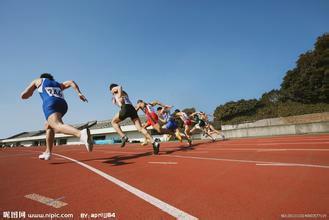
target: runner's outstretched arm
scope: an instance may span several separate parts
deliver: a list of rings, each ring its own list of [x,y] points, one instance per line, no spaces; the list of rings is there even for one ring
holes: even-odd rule
[[[158,105],[164,108],[172,108],[173,106],[166,105],[158,101],[154,101],[150,103],[153,107],[154,106]]]
[[[190,117],[193,117],[196,113],[197,115],[197,112],[193,112],[195,113],[190,114]]]
[[[153,106],[160,105],[158,106],[163,106],[165,105],[160,102],[156,100],[149,103]]]
[[[123,87],[119,85],[118,87],[117,85],[118,92],[118,96],[121,97],[122,97],[123,92],[122,88]]]
[[[74,89],[77,93],[80,99],[85,102],[88,102],[87,98],[82,94],[80,90],[78,85],[72,80],[68,80],[70,81],[63,82],[61,85],[61,89],[64,90],[70,88],[70,87]]]
[[[27,99],[31,97],[36,89],[37,89],[37,80],[33,80],[29,85],[21,94],[21,98],[23,99]]]

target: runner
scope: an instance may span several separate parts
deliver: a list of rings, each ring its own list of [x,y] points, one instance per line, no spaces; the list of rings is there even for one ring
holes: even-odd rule
[[[171,131],[173,130],[169,130],[160,126],[158,116],[154,109],[154,106],[158,105],[160,106],[169,107],[171,106],[167,106],[158,101],[154,101],[150,103],[147,103],[142,100],[138,100],[137,103],[136,107],[136,111],[141,110],[145,113],[147,120],[147,122],[142,126],[145,128],[151,126],[160,134],[167,134],[175,136],[175,132]],[[144,141],[142,144],[142,146],[146,144]]]
[[[207,133],[212,134],[210,135],[215,134],[216,134],[220,136],[221,136],[222,140],[226,140],[226,138],[224,134],[218,130],[215,129],[212,124],[211,124],[207,122],[206,121],[206,126],[205,128],[207,129]]]
[[[202,112],[200,112],[200,118],[206,123],[205,128],[206,129],[208,134],[213,135],[211,134],[216,134],[221,136],[222,140],[225,140],[225,137],[223,133],[215,129],[211,123],[209,121],[208,115],[206,113]]]
[[[170,131],[175,134],[176,138],[181,142],[182,142],[182,138],[185,138],[188,142],[189,146],[192,146],[192,140],[185,135],[180,132],[177,124],[175,120],[175,114],[171,114],[169,110],[173,107],[165,105],[157,108],[157,112],[159,117],[159,121],[163,124],[163,128],[164,128]],[[170,140],[170,137],[169,138]]]
[[[184,132],[187,138],[191,139],[191,135],[190,132],[192,124],[192,120],[190,118],[185,112],[181,111],[178,109],[175,110],[175,115],[177,116],[183,121],[184,125]]]
[[[88,128],[84,129],[80,131],[70,125],[64,124],[62,118],[66,113],[68,109],[68,105],[64,98],[63,92],[65,89],[72,88],[76,91],[81,101],[87,102],[86,98],[81,92],[77,84],[72,80],[61,83],[58,83],[51,74],[47,73],[43,73],[38,79],[33,80],[27,88],[22,92],[21,97],[22,99],[26,99],[30,98],[33,94],[36,89],[39,93],[43,102],[43,110],[46,120],[45,128],[46,132],[46,151],[40,155],[39,154],[39,159],[46,160],[51,160],[51,154],[54,142],[55,132],[58,132],[70,135],[73,135],[79,138],[81,143],[85,144],[88,151],[91,152],[93,148],[93,142]]]
[[[112,125],[113,127],[117,132],[120,136],[122,141],[121,147],[124,147],[126,143],[129,139],[128,138],[123,132],[121,128],[119,123],[129,117],[131,119],[135,126],[138,131],[144,135],[145,139],[148,143],[152,143],[154,154],[158,154],[160,145],[158,142],[153,140],[152,136],[148,133],[146,129],[142,127],[141,122],[139,118],[136,110],[129,99],[128,95],[124,90],[123,92],[122,86],[120,86],[116,84],[111,84],[109,88],[113,96],[112,100],[114,104],[121,108],[120,109],[119,113],[116,114],[112,120]]]
[[[201,112],[195,112],[191,114],[190,117],[193,117],[193,121],[196,123],[194,127],[192,128],[190,132],[191,134],[195,131],[197,130],[201,130],[203,133],[203,135],[210,137],[213,142],[217,140],[216,139],[212,137],[212,136],[206,128],[206,124],[204,114]]]
[[[150,102],[152,103],[147,103],[142,100],[138,100],[137,103],[136,108],[135,106],[137,113],[140,109],[141,110],[145,113],[147,120],[147,121],[143,126],[143,128],[148,128],[146,127],[152,126],[159,134],[163,133],[163,131],[161,127],[158,122],[159,122],[158,116],[155,111],[154,108],[154,106],[158,105],[162,105],[160,102],[156,101]]]

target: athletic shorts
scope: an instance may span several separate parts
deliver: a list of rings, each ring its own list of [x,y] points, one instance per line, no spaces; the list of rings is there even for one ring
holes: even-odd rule
[[[68,106],[65,100],[63,99],[55,99],[48,102],[45,102],[43,105],[43,110],[46,120],[48,120],[48,118],[51,114],[56,113],[61,113],[62,117],[65,115],[68,109]]]
[[[167,122],[165,126],[165,128],[169,130],[173,130],[173,131],[177,129],[178,127],[176,122],[172,120],[171,120]]]
[[[206,125],[205,121],[201,120],[199,120],[198,124],[200,128],[202,128],[206,126]]]
[[[194,126],[198,129],[203,129],[206,125],[206,124],[203,120],[199,120],[199,122]]]
[[[184,125],[192,126],[190,125],[192,125],[192,121],[190,120],[186,120],[185,122],[184,120]]]
[[[158,123],[158,115],[155,113],[153,112],[147,115],[147,120],[146,125],[147,127],[152,125],[152,126]]]
[[[121,109],[119,113],[119,119],[122,121],[129,117],[130,118],[133,120],[139,117],[138,116],[138,115],[136,110],[134,106],[130,104],[123,104],[121,107]]]

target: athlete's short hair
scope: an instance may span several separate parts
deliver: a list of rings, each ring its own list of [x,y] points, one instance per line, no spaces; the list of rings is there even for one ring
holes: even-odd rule
[[[180,111],[181,110],[177,109],[173,112],[177,113],[180,112]]]
[[[162,107],[158,107],[157,110],[157,111],[162,110]]]
[[[144,103],[144,101],[143,100],[139,100],[138,99],[137,104],[140,103]]]
[[[119,85],[112,83],[114,84],[112,84],[111,83],[109,87],[111,91],[113,88],[118,86]]]
[[[50,80],[54,80],[54,77],[49,73],[44,73],[40,75],[40,78],[45,78]]]

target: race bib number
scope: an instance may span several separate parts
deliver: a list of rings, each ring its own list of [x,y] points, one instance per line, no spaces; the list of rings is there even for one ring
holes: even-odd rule
[[[64,98],[64,97],[63,93],[61,89],[57,87],[45,87],[45,90],[49,96],[52,96],[60,98]]]

